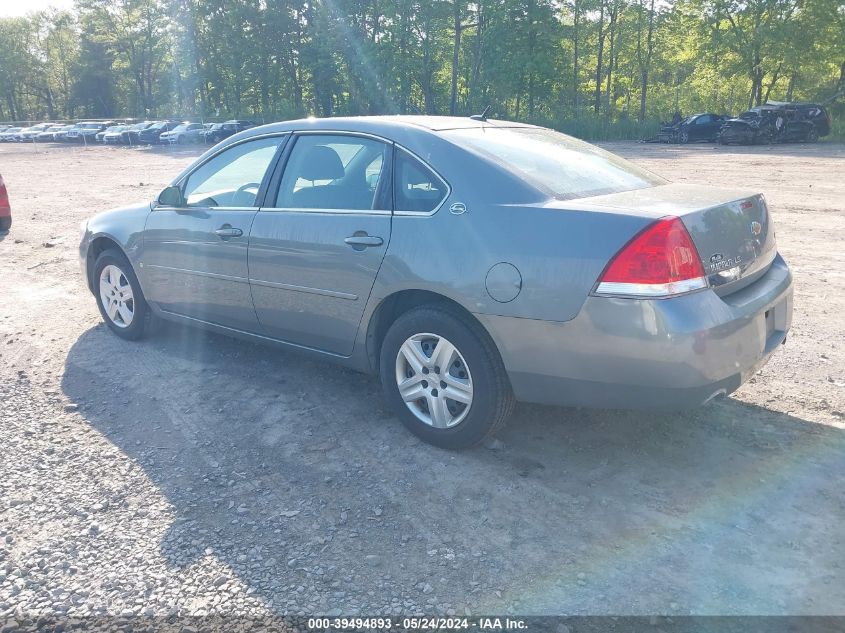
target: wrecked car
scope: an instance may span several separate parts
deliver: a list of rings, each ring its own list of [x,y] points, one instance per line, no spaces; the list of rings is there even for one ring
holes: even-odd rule
[[[657,140],[668,143],[679,143],[684,144],[697,141],[708,141],[713,142],[718,139],[721,127],[725,120],[725,116],[712,113],[700,113],[688,117],[677,123],[662,126],[658,134]]]
[[[815,142],[822,136],[826,136],[830,131],[830,117],[824,107],[817,104],[796,104],[777,102],[770,102],[765,105],[752,108],[735,118],[729,119],[722,125],[718,139],[721,144],[761,144],[787,142]]]

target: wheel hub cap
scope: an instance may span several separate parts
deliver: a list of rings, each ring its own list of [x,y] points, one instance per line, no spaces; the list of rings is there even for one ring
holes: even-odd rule
[[[462,422],[470,410],[473,396],[472,376],[462,355],[454,345],[442,336],[427,333],[410,336],[400,348],[396,360],[396,380],[400,395],[411,412],[422,422],[436,428],[451,428]]]
[[[134,318],[134,299],[131,285],[122,270],[114,265],[106,265],[101,272],[99,283],[100,297],[102,305],[111,322],[118,327],[125,328],[130,326]]]

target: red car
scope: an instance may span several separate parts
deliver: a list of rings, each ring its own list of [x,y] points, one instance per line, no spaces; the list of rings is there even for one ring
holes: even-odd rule
[[[11,210],[7,190],[1,175],[0,178],[0,232],[4,232],[10,229],[12,219],[11,216]]]

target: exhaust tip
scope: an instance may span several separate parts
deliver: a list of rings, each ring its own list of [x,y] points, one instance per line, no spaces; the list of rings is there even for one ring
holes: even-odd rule
[[[702,406],[708,404],[717,399],[726,397],[727,393],[726,389],[722,388],[717,390],[709,396],[703,401]]]

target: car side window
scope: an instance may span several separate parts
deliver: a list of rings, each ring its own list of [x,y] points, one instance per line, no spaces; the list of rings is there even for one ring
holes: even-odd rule
[[[396,211],[423,212],[432,212],[439,206],[447,194],[448,188],[445,182],[430,169],[419,160],[402,150],[397,150],[394,172],[394,205]]]
[[[379,209],[382,196],[377,196],[384,173],[385,159],[389,146],[381,141],[362,137],[337,135],[307,134],[298,138],[288,159],[281,181],[275,206],[279,208],[306,209],[363,210]]]
[[[184,186],[183,194],[188,206],[217,207],[255,207],[258,190],[266,172],[278,148],[284,137],[269,137],[237,144],[228,148],[205,163],[188,176]]]
[[[708,115],[703,115],[697,119],[696,124],[707,124],[711,122],[711,117]]]

